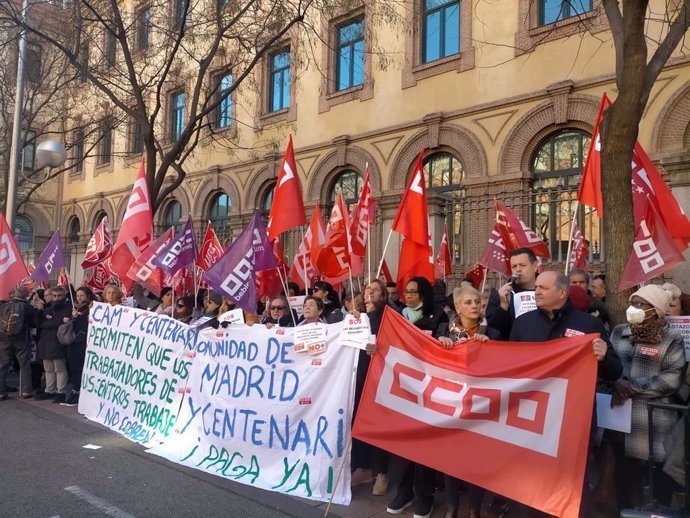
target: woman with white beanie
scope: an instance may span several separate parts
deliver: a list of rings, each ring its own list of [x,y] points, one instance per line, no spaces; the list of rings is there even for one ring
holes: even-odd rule
[[[647,401],[671,403],[671,397],[680,387],[685,365],[683,339],[678,333],[670,329],[665,318],[672,296],[670,292],[656,285],[646,285],[631,295],[626,315],[628,323],[615,326],[611,336],[611,341],[623,365],[623,376],[615,382],[612,406],[621,405],[628,399],[632,399],[632,413],[631,432],[615,445],[617,465],[616,471],[618,502],[620,509],[634,506],[633,497],[642,495],[642,482],[649,457],[649,435]],[[679,417],[675,412],[655,409],[653,427],[655,474],[655,495],[660,503],[669,505],[675,483],[660,470],[666,455],[663,443]]]

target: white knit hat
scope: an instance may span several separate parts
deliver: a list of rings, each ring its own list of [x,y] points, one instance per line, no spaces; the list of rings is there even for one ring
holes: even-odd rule
[[[658,285],[650,284],[642,287],[635,292],[630,296],[629,301],[635,296],[637,296],[643,299],[654,307],[659,317],[663,317],[668,309],[672,298],[672,293],[664,289]]]
[[[676,285],[672,283],[665,283],[661,285],[662,288],[672,293],[672,297],[675,299],[680,297],[682,293],[679,287]]]

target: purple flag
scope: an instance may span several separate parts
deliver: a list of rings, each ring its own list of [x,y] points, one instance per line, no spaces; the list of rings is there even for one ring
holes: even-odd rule
[[[267,237],[266,230],[257,211],[256,211],[253,219],[214,265],[204,274],[203,279],[215,290],[223,294],[244,310],[252,313],[256,312],[257,305],[256,294],[256,272],[276,267],[275,259]]]
[[[42,253],[37,259],[34,272],[30,274],[30,278],[36,281],[48,282],[53,271],[65,267],[64,252],[62,246],[60,233],[57,229]]]
[[[192,220],[190,215],[184,228],[177,234],[175,238],[165,250],[153,260],[153,264],[158,265],[166,274],[173,275],[183,268],[195,262],[198,254],[195,235]]]

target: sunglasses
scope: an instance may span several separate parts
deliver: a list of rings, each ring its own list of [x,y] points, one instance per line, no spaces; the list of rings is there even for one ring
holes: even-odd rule
[[[284,306],[270,306],[269,309],[272,310],[284,310],[287,308]]]

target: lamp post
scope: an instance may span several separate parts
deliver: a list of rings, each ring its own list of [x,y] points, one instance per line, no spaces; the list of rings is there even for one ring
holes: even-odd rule
[[[7,189],[6,212],[5,216],[10,229],[14,229],[14,223],[16,208],[17,186],[17,180],[21,157],[22,125],[23,106],[24,98],[25,66],[25,62],[27,54],[27,30],[22,26],[19,37],[17,71],[14,114],[13,121],[13,131],[10,158],[10,164]],[[22,21],[24,25],[28,22],[29,0],[23,0],[22,11]]]

